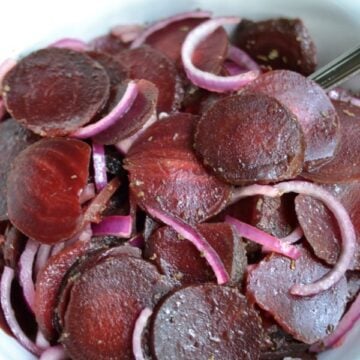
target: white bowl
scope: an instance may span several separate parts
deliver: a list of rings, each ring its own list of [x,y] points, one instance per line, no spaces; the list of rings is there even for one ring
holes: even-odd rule
[[[106,32],[111,27],[118,24],[135,23],[141,23],[158,19],[179,12],[198,8],[210,10],[219,15],[237,15],[254,19],[283,16],[296,17],[303,19],[315,41],[318,51],[320,66],[327,62],[356,44],[360,41],[360,0],[255,0],[251,1],[231,0],[179,0],[175,1],[163,0],[119,0],[64,0],[60,1],[36,0],[27,1],[19,0],[11,0],[1,4],[1,9],[0,62],[7,57],[14,57],[18,55],[48,44],[57,39],[68,36],[80,38],[86,40]],[[347,339],[342,347],[320,355],[320,360],[360,360],[360,323]],[[36,358],[24,350],[11,338],[0,330],[0,360],[32,360]],[[351,88],[360,89],[360,76],[348,83]]]

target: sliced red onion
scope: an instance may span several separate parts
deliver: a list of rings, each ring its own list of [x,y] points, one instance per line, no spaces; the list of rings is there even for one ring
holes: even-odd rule
[[[132,42],[137,38],[139,37],[142,32],[143,32],[144,28],[143,26],[138,24],[133,24],[135,25],[120,25],[116,26],[111,29],[111,34],[119,38],[122,42],[127,43]]]
[[[230,45],[229,46],[227,55],[227,59],[231,61],[239,66],[248,70],[249,71],[251,70],[260,71],[260,68],[258,64],[245,52],[237,47]]]
[[[93,234],[94,236],[111,235],[124,238],[129,238],[131,234],[133,224],[131,216],[125,216],[115,215],[113,216],[108,216],[103,219],[99,224],[95,224],[92,226]]]
[[[96,193],[95,192],[95,185],[92,183],[90,183],[85,186],[85,187],[81,192],[79,196],[79,200],[81,205],[82,205],[95,197]]]
[[[30,309],[34,311],[35,292],[33,278],[33,268],[35,257],[39,247],[39,244],[33,240],[29,239],[26,244],[25,248],[21,255],[19,262],[19,270],[20,268],[19,277],[20,283],[23,289],[24,296],[27,303]]]
[[[300,240],[304,235],[303,231],[300,226],[297,226],[290,234],[285,237],[281,238],[281,241],[286,243],[288,244],[292,244]]]
[[[236,203],[240,200],[244,198],[259,195],[267,196],[271,197],[275,197],[279,196],[279,192],[271,186],[269,185],[259,185],[256,184],[247,186],[244,187],[236,188],[233,192],[230,199],[229,205],[235,204]]]
[[[51,257],[54,256],[62,251],[65,247],[65,243],[63,242],[59,243],[58,243],[53,246],[51,252]]]
[[[292,294],[303,296],[313,295],[328,289],[340,280],[352,263],[355,251],[356,241],[356,237],[354,227],[347,212],[341,203],[331,194],[318,185],[312,183],[301,181],[290,181],[274,185],[274,188],[278,190],[281,195],[285,193],[293,192],[311,196],[323,202],[331,212],[332,212],[338,223],[342,239],[342,248],[341,253],[335,266],[322,278],[311,284],[295,284],[290,290]]]
[[[58,345],[50,347],[44,351],[39,359],[40,360],[64,360],[68,359],[68,358],[62,345]]]
[[[194,28],[187,36],[182,46],[181,52],[182,62],[188,78],[197,86],[215,92],[221,92],[236,91],[256,78],[261,72],[257,70],[253,70],[240,74],[232,76],[220,76],[203,71],[195,67],[192,61],[193,54],[200,43],[204,40],[220,26],[230,24],[237,24],[241,19],[237,17],[221,17],[214,19],[208,20]]]
[[[271,251],[284,255],[292,259],[298,259],[301,254],[299,250],[294,246],[283,242],[279,239],[255,227],[238,220],[230,216],[226,216],[225,222],[230,224],[235,229],[239,236],[244,237],[264,246]]]
[[[111,181],[108,182],[106,186],[102,189],[90,203],[88,207],[85,212],[84,218],[85,222],[100,223],[102,219],[102,214],[106,207],[109,201],[112,196],[120,186],[120,181],[118,177],[114,177]]]
[[[352,105],[360,107],[360,98],[358,98],[349,94],[349,92],[345,89],[340,88],[336,88],[331,90],[328,92],[328,95],[331,99],[336,100],[347,102],[352,104]]]
[[[333,333],[332,333],[323,339],[319,342],[314,344],[310,347],[310,351],[315,352],[320,352],[325,350],[325,349],[337,347],[337,346],[341,345],[346,335],[347,335],[360,319],[360,294],[359,294],[348,310],[340,321]]]
[[[101,191],[106,185],[108,181],[107,178],[106,166],[105,149],[104,145],[98,144],[94,142],[92,144],[92,153],[94,172],[94,178],[97,192]]]
[[[81,139],[89,138],[103,131],[116,123],[121,120],[122,116],[129,110],[133,103],[138,93],[138,87],[135,81],[130,81],[128,84],[124,94],[116,106],[104,117],[95,123],[88,125],[77,130],[71,136]]]
[[[128,244],[134,247],[136,247],[140,249],[144,249],[143,248],[145,244],[145,241],[143,236],[141,235],[143,234],[137,234],[128,241]]]
[[[10,59],[7,59],[0,64],[0,90],[1,88],[3,79],[8,72],[17,64],[17,61],[13,59],[9,58]]]
[[[153,312],[150,308],[144,308],[141,312],[135,323],[134,332],[133,330],[132,342],[133,352],[135,360],[145,360],[145,359],[142,348],[142,335],[146,327],[147,323]]]
[[[39,330],[38,330],[36,338],[36,344],[39,348],[44,349],[46,349],[50,347],[50,343],[48,341],[45,337],[43,333]]]
[[[122,140],[118,142],[115,146],[120,152],[121,154],[126,155],[135,141],[144,133],[146,129],[147,129],[157,121],[157,117],[156,112],[151,116],[149,118],[141,128],[134,134],[125,139]]]
[[[36,256],[36,259],[34,267],[35,280],[36,278],[38,273],[45,267],[46,263],[49,258],[51,254],[52,246],[50,245],[43,244],[39,246]]]
[[[33,341],[31,341],[23,331],[17,321],[11,302],[11,288],[14,277],[14,270],[7,266],[5,266],[1,277],[0,296],[1,304],[4,315],[8,325],[16,339],[28,350],[38,356],[42,353],[42,349],[37,346]]]
[[[182,13],[166,18],[155,23],[150,26],[143,32],[138,36],[131,45],[131,48],[135,48],[140,46],[145,43],[146,39],[151,35],[156,32],[166,27],[171,24],[171,23],[190,18],[206,18],[211,17],[212,13],[207,11],[193,11],[187,12]]]
[[[147,206],[146,210],[151,216],[161,221],[175,230],[179,234],[183,237],[191,242],[203,255],[211,267],[215,274],[217,279],[218,284],[224,284],[228,282],[230,278],[219,255],[216,252],[203,236],[193,227],[186,223],[182,220],[174,217],[163,212]]]
[[[65,48],[76,51],[80,52],[84,52],[88,50],[89,50],[89,46],[83,41],[78,39],[72,38],[65,38],[58,40],[48,46],[48,47]]]
[[[77,241],[88,242],[90,241],[93,235],[93,233],[92,228],[90,223],[88,223],[81,232],[80,232],[77,240],[74,239],[73,241],[68,240],[66,243],[66,246],[68,246]]]

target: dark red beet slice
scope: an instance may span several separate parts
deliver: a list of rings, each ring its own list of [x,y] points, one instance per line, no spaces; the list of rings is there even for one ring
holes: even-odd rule
[[[81,228],[83,224],[83,215],[79,200],[79,195],[87,183],[90,154],[90,147],[84,142],[73,139],[54,138],[41,140],[25,149],[15,160],[8,176],[7,191],[8,212],[10,221],[22,232],[29,237],[42,243],[51,244],[69,239],[75,235]]]
[[[108,100],[110,84],[108,75],[102,66],[83,53],[63,48],[46,48],[32,53],[21,60],[5,77],[3,81],[3,95],[7,109],[14,119],[18,121],[31,130],[43,136],[60,136],[69,134],[90,121],[104,106]]]
[[[4,242],[2,245],[3,254],[4,260],[6,265],[14,269],[17,269],[19,260],[22,252],[25,247],[27,238],[18,230],[9,223],[4,234]]]
[[[94,138],[98,143],[105,144],[114,144],[134,134],[148,121],[151,116],[155,116],[156,112],[156,106],[158,98],[158,90],[156,86],[147,80],[139,80],[137,83],[139,90],[139,92],[133,104],[126,114],[114,125],[102,132],[96,135]]]
[[[235,44],[247,52],[261,64],[272,69],[287,69],[302,73],[304,75],[309,75],[315,71],[317,61],[315,45],[306,27],[300,19],[293,19],[280,18],[256,22],[244,19],[240,22],[235,31],[233,38]]]
[[[341,245],[341,237],[337,222],[332,214],[323,203],[309,196],[302,195],[298,195],[295,200],[296,210],[299,222],[303,230],[305,237],[313,249],[315,254],[321,259],[332,265],[335,264],[340,254]],[[357,237],[357,247],[355,255],[355,260],[351,268],[360,269],[360,181],[347,184],[325,185],[323,187],[335,196],[343,205],[348,212],[354,226]]]
[[[157,122],[147,130],[131,149],[124,163],[124,167],[129,171],[130,179],[130,190],[140,206],[144,208],[148,206],[162,210],[180,217],[186,221],[194,224],[205,220],[213,216],[225,207],[230,196],[231,188],[207,172],[192,150],[192,143],[193,131],[197,118],[189,114],[179,113]]]
[[[176,232],[168,227],[163,227],[154,232],[146,243],[145,252],[145,256],[155,264],[166,275],[177,280],[180,284],[185,285],[205,282],[216,281],[213,271],[192,243],[185,239],[178,236]],[[240,281],[245,271],[247,263],[244,246],[242,242],[233,231],[229,225],[224,223],[214,223],[210,224],[201,224],[196,227],[219,255],[223,263],[233,282]]]
[[[6,190],[7,177],[13,160],[22,150],[39,139],[39,137],[25,128],[13,119],[8,119],[0,124],[0,200],[0,221],[8,219],[7,213]]]
[[[311,344],[325,337],[338,323],[345,309],[347,293],[347,283],[345,277],[330,289],[310,297],[299,297],[290,294],[289,289],[296,283],[310,283],[322,277],[329,269],[313,257],[304,247],[301,256],[296,262],[280,255],[271,254],[249,271],[247,286],[247,295],[263,309],[271,314],[283,329],[291,334],[297,339],[306,343]]]
[[[290,194],[286,194],[281,197],[273,198],[262,196],[257,197],[254,205],[251,223],[260,229],[276,237],[281,238],[286,237],[296,227],[297,223],[296,214],[294,210],[294,197]]]
[[[360,179],[360,107],[341,101],[332,101],[338,113],[340,124],[340,129],[339,144],[333,157],[330,161],[311,170],[302,174],[305,177],[314,181],[325,183],[335,183],[348,182]]]
[[[264,336],[260,318],[252,307],[248,303],[246,299],[237,289],[213,284],[203,284],[205,285],[190,286],[179,290],[168,297],[161,305],[155,315],[152,325],[152,334],[151,345],[154,358],[158,360],[203,359],[259,359],[261,345],[264,340]]]
[[[127,49],[128,45],[125,43],[118,37],[110,33],[102,36],[100,36],[94,39],[90,42],[90,47],[96,51],[107,53],[111,55],[116,55],[123,51],[123,50]]]
[[[71,246],[49,259],[44,269],[42,269],[39,273],[36,280],[35,305],[35,311],[36,319],[40,329],[46,338],[50,340],[54,338],[55,332],[53,325],[53,320],[54,310],[57,303],[57,299],[61,283],[66,273],[75,262],[90,249],[90,242],[84,242],[78,241]]]
[[[152,34],[146,39],[146,43],[166,55],[175,62],[178,66],[182,68],[181,55],[181,47],[188,33],[197,26],[207,19],[203,19],[189,18],[174,22]],[[227,53],[228,39],[225,30],[221,27],[214,32],[204,41],[200,45],[195,52],[193,61],[194,65],[202,70],[216,74],[220,72]]]
[[[305,166],[309,169],[320,161],[329,158],[333,155],[339,140],[339,129],[338,118],[334,107],[322,88],[314,82],[297,73],[285,70],[277,70],[268,72],[260,76],[250,84],[247,88],[253,91],[260,92],[274,97],[292,111],[297,117],[302,127],[305,137],[306,148],[305,151]]]
[[[119,84],[128,78],[128,73],[125,67],[111,55],[104,52],[96,51],[91,51],[87,53],[91,58],[99,63],[106,71],[109,77],[111,86],[115,86]]]
[[[196,130],[195,139],[195,148],[203,160],[204,164],[208,166],[222,179],[232,184],[239,185],[256,182],[273,182],[295,177],[301,172],[304,158],[304,139],[299,123],[291,113],[275,99],[263,94],[247,94],[231,96],[218,101],[201,117]]]
[[[175,64],[163,54],[156,50],[148,46],[144,46],[138,48],[124,51],[116,58],[127,68],[132,79],[145,79],[155,84],[159,91],[159,97],[157,107],[158,112],[169,112],[179,109],[182,97],[182,88]]]
[[[121,256],[107,258],[84,272],[77,280],[72,288],[69,302],[66,310],[64,331],[61,338],[68,354],[75,359],[117,359],[122,360],[133,359],[132,346],[132,335],[136,319],[144,307],[153,307],[160,297],[169,290],[169,284],[166,283],[153,265],[141,259],[123,255]]]

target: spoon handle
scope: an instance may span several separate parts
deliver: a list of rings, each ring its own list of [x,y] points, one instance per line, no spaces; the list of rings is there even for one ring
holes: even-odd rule
[[[308,77],[318,83],[324,90],[329,90],[340,83],[344,81],[350,77],[356,74],[360,71],[360,44],[359,44],[347,52],[342,54],[326,65],[322,67]]]

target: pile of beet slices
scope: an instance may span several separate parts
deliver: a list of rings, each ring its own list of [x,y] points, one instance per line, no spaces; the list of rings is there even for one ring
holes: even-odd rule
[[[231,17],[213,17],[210,12],[198,11],[176,15],[145,27],[141,25],[122,25],[87,43],[77,39],[63,39],[18,60],[6,60],[0,67],[0,275],[0,327],[41,360],[68,359],[167,359],[316,359],[316,353],[341,345],[360,317],[360,98],[340,88],[327,93],[307,77],[316,67],[316,48],[301,19],[274,19],[257,22]],[[230,38],[223,26],[238,24]]]

